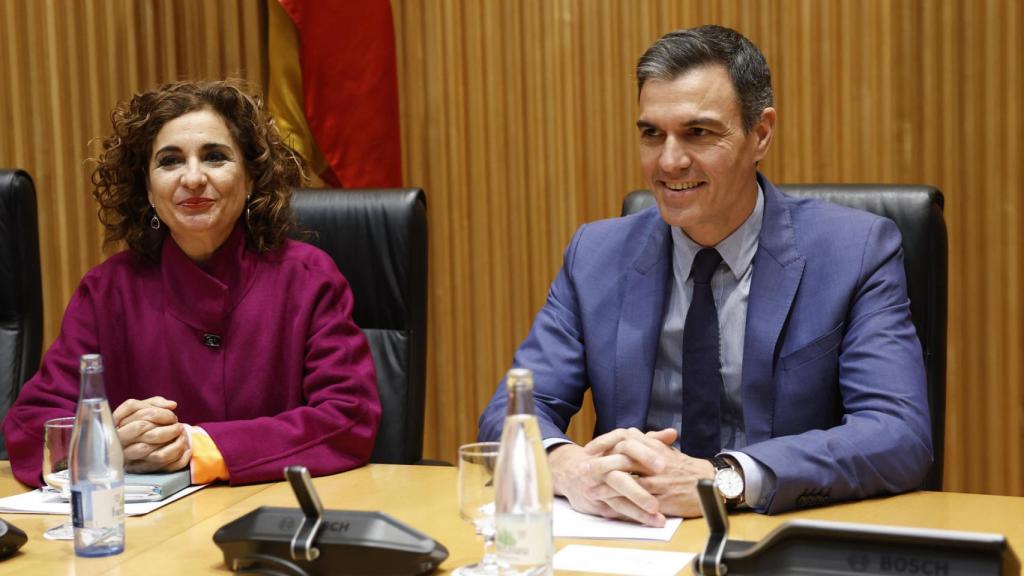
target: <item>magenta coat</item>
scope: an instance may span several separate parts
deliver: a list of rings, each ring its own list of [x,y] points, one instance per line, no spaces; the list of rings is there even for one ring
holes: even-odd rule
[[[180,422],[204,427],[223,454],[233,485],[283,479],[282,468],[296,463],[307,467],[313,475],[333,474],[365,464],[372,450],[381,414],[374,365],[365,336],[352,320],[353,299],[347,283],[329,256],[308,244],[288,240],[279,250],[261,256],[245,248],[244,233],[238,228],[201,269],[169,237],[164,241],[160,263],[144,263],[131,252],[120,252],[86,274],[68,305],[59,336],[44,357],[40,371],[27,382],[3,423],[12,468],[17,480],[33,486],[41,485],[43,423],[50,418],[74,414],[79,390],[78,359],[83,353],[102,353],[107,394],[112,410],[129,398],[141,399],[158,395],[178,402],[176,413]]]

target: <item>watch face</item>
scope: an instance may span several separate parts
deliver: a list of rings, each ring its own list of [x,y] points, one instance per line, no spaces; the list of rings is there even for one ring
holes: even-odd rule
[[[715,485],[723,496],[728,500],[733,500],[739,498],[744,489],[744,481],[738,472],[731,468],[725,468],[717,471],[714,480]]]

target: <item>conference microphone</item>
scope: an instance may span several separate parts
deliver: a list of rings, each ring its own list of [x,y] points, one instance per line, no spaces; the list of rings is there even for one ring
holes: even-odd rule
[[[433,572],[448,556],[448,549],[428,536],[381,512],[324,510],[306,468],[302,466],[290,466],[283,471],[302,509],[261,507],[221,527],[212,539],[223,551],[225,564],[236,573],[278,574],[288,576],[349,575],[418,575]]]
[[[4,559],[14,554],[27,540],[27,536],[23,531],[1,519],[0,520],[0,560]]]
[[[894,575],[960,576],[1018,575],[1020,571],[1019,562],[1003,535],[996,534],[807,520],[794,520],[783,523],[759,542],[728,540],[728,520],[721,495],[710,480],[700,480],[697,485],[700,505],[709,527],[709,536],[705,549],[694,558],[693,567],[695,573],[704,576],[728,576],[828,574],[835,576]]]

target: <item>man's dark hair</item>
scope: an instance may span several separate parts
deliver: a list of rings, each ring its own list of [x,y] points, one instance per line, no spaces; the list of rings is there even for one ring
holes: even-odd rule
[[[757,123],[763,110],[773,104],[770,70],[762,53],[751,41],[734,30],[716,25],[707,25],[694,28],[679,30],[666,34],[646,50],[637,63],[636,72],[639,92],[647,80],[654,79],[670,81],[696,68],[711,65],[721,65],[727,69],[741,106],[742,125],[745,132],[749,132]]]

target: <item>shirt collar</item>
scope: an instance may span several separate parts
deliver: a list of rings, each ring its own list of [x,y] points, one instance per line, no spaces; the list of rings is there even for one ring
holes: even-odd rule
[[[741,279],[751,264],[758,247],[758,238],[762,227],[764,208],[764,193],[758,182],[755,207],[746,220],[730,235],[714,246],[737,280]],[[687,236],[680,227],[671,227],[674,255],[674,272],[679,278],[688,279],[695,256],[702,247]]]

